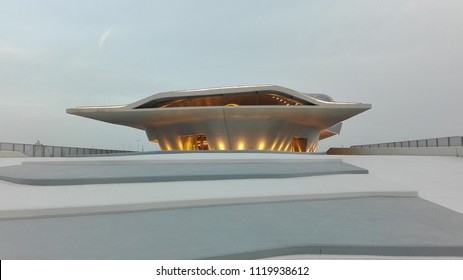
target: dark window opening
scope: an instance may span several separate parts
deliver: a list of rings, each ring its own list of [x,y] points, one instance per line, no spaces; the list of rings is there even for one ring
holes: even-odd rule
[[[182,97],[165,98],[148,102],[136,108],[136,109],[149,108],[160,108],[183,107],[212,106],[256,106],[260,105],[273,106],[293,106],[314,105],[314,104],[294,97],[277,92],[249,92],[247,93],[242,93],[219,95],[202,96]]]
[[[297,137],[293,137],[292,142],[292,151],[295,152],[306,152],[307,150],[307,144],[308,140],[307,138]]]

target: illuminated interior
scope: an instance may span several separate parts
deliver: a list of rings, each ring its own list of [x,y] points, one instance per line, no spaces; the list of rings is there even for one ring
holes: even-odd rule
[[[291,96],[280,93],[268,92],[249,92],[245,93],[241,93],[216,95],[200,96],[176,97],[157,99],[146,103],[135,108],[135,109],[156,108],[186,107],[207,106],[257,106],[261,105],[268,106],[292,106],[315,105],[307,101],[301,100]]]
[[[209,150],[209,147],[207,139],[205,135],[203,134],[196,134],[194,135],[189,135],[179,136],[180,145],[182,148],[182,150]]]
[[[292,151],[295,152],[306,152],[307,150],[307,144],[308,140],[307,138],[299,137],[293,137],[292,142]]]
[[[252,137],[245,137],[238,140],[229,148],[224,142],[222,137],[217,138],[212,137],[210,142],[205,134],[192,134],[190,135],[186,135],[176,136],[176,141],[172,142],[165,140],[160,143],[163,150],[191,150],[189,151],[198,150],[268,150],[294,152],[316,152],[316,145],[307,138],[305,137],[294,137],[275,139],[273,143],[267,141],[263,139],[257,141]]]

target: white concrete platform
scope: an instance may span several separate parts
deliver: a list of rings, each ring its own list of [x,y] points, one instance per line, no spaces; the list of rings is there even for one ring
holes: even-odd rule
[[[222,153],[197,153],[193,154],[183,153],[173,154],[103,157],[105,161],[155,160],[169,162],[185,160],[218,159],[224,160],[251,159],[288,160],[307,159],[342,159],[346,162],[368,169],[371,174],[349,174],[325,176],[273,179],[248,179],[215,181],[169,182],[126,184],[102,184],[72,185],[60,187],[54,186],[29,186],[0,181],[0,211],[109,206],[154,203],[161,202],[196,201],[200,200],[311,195],[323,195],[347,193],[366,193],[403,192],[407,193],[419,192],[420,197],[454,210],[463,213],[463,188],[460,184],[463,180],[463,159],[450,157],[376,156],[338,156],[262,153]],[[0,166],[18,165],[24,162],[86,162],[90,160],[99,161],[102,157],[86,158],[4,158],[0,160]]]
[[[93,258],[113,259],[126,258],[257,258],[298,254],[317,254],[320,249],[328,255],[375,255],[404,257],[454,257],[463,255],[463,241],[457,236],[463,236],[463,190],[461,184],[463,180],[463,159],[454,157],[372,156],[336,156],[282,153],[165,153],[159,154],[105,157],[104,161],[126,162],[146,160],[169,164],[202,161],[227,161],[234,162],[244,160],[278,162],[340,160],[369,170],[369,174],[347,174],[286,178],[268,178],[103,184],[44,186],[21,185],[0,180],[0,232],[5,238],[0,244],[0,255],[4,258],[64,258],[70,259]],[[18,158],[0,159],[0,166],[18,165],[24,162],[63,161],[72,164],[98,162],[104,158]],[[237,239],[255,240],[235,248],[230,241]],[[166,246],[154,245],[152,238],[162,242],[169,235],[173,243],[165,242]],[[59,244],[43,246],[47,236],[56,240]],[[113,246],[126,242],[126,253]],[[118,230],[109,243],[104,240]],[[62,248],[69,248],[68,254],[61,252]],[[255,234],[266,237],[260,241]],[[29,244],[23,248],[16,243]],[[77,245],[65,244],[71,240]],[[200,242],[193,246],[190,241]],[[130,239],[132,235],[139,239]],[[178,243],[178,248],[171,247]]]
[[[182,160],[172,161],[147,159],[141,160],[123,160],[117,161],[105,159],[74,162],[64,161],[25,162],[20,165],[0,167],[0,180],[24,185],[51,186],[81,185],[90,184],[139,183],[150,182],[148,183],[166,182],[247,179],[289,178],[344,174],[368,174],[367,170],[344,162],[338,159],[310,159],[301,157],[297,159],[215,159]]]
[[[362,198],[256,203],[165,209],[139,212],[47,218],[0,220],[0,259],[255,259],[294,254],[373,255],[407,257],[411,258],[427,256],[446,257],[463,257],[463,215],[440,206],[415,197],[366,197]]]
[[[405,186],[392,186],[386,181],[364,174],[341,174],[339,175],[280,178],[213,180],[182,182],[167,182],[103,184],[72,185],[60,186],[35,186],[16,184],[0,180],[0,218],[38,217],[44,216],[118,212],[207,205],[298,200],[346,197],[385,196],[416,196],[417,192]],[[0,161],[4,166],[8,164],[18,165],[25,162],[48,163],[52,162],[87,163],[92,160],[96,163],[101,161],[118,163],[121,161],[125,163],[144,161],[154,161],[171,165],[180,162],[212,161],[216,160],[227,161],[246,160],[253,161],[257,160],[303,162],[309,160],[317,161],[339,159],[339,157],[330,157],[318,155],[259,153],[210,153],[174,154],[157,154],[133,156],[82,158],[30,158],[26,160],[13,159]]]

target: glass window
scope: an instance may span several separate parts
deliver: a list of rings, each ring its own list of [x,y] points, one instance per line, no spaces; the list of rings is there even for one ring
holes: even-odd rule
[[[209,148],[207,138],[204,134],[196,134],[194,135],[188,135],[180,136],[178,137],[180,141],[181,145],[181,150],[209,150]]]
[[[259,96],[259,105],[278,105],[285,106],[304,105],[304,101],[299,101],[290,97],[281,95],[276,93],[260,93]],[[306,101],[305,104],[310,105]]]
[[[307,138],[297,137],[293,137],[292,142],[292,151],[295,152],[306,152],[307,148],[307,144],[308,140]]]
[[[313,105],[312,103],[278,93],[274,92],[249,92],[245,93],[227,94],[222,95],[200,96],[168,98],[150,101],[136,108],[158,108],[181,107],[214,106],[254,106],[261,105],[284,106],[290,106]]]
[[[250,92],[252,93],[232,94],[228,95],[224,95],[224,99],[226,107],[227,106],[253,106],[258,105],[258,100],[257,96],[258,96],[256,92]]]
[[[189,106],[223,106],[223,96],[219,95],[215,95],[217,96],[207,96],[191,97]]]

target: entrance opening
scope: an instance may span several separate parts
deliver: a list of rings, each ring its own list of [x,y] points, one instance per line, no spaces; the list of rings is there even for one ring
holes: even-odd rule
[[[194,135],[189,135],[179,136],[180,141],[182,150],[209,150],[208,142],[206,136],[203,134],[196,134]]]
[[[307,138],[297,137],[293,137],[292,142],[292,151],[295,152],[306,152],[307,150],[307,144],[308,140]]]

